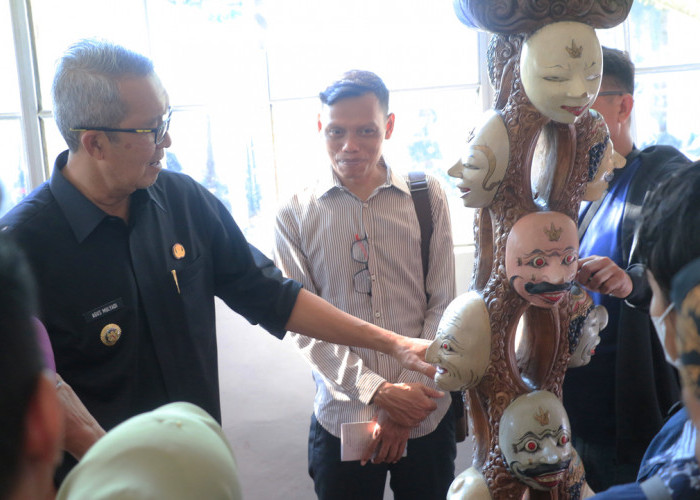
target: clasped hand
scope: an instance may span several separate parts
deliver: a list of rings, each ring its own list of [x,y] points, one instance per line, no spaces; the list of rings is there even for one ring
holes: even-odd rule
[[[393,384],[386,382],[377,390],[372,402],[383,410],[387,412],[390,418],[399,425],[411,428],[418,426],[425,418],[437,408],[437,404],[434,399],[443,397],[445,393],[428,387],[421,383],[403,383]]]
[[[400,460],[407,445],[410,431],[409,427],[402,426],[393,421],[385,410],[379,409],[377,414],[373,420],[375,421],[375,426],[372,437],[363,454],[360,463],[364,466],[370,459],[374,464],[385,463],[395,463]]]

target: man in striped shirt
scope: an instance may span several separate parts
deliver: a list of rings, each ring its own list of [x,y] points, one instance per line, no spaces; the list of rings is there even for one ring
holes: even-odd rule
[[[453,246],[446,198],[436,179],[427,177],[433,227],[427,276],[422,275],[421,234],[411,194],[404,178],[386,165],[382,153],[383,141],[392,135],[395,117],[388,110],[388,91],[381,79],[369,71],[348,71],[319,95],[323,106],[318,118],[318,129],[324,138],[331,164],[326,176],[295,195],[279,210],[276,225],[276,259],[283,272],[337,307],[364,320],[407,336],[433,339],[443,311],[454,297],[455,282]],[[313,368],[316,391],[309,441],[309,469],[319,499],[382,499],[387,472],[391,472],[391,486],[397,499],[444,499],[453,477],[456,449],[450,396],[437,390],[432,379],[403,369],[392,358],[367,349],[348,348],[293,334],[294,343]],[[374,421],[374,433],[361,461],[341,461],[341,424]]]

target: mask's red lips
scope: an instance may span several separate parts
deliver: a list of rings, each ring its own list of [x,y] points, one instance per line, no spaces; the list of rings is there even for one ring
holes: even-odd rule
[[[469,194],[470,194],[471,190],[470,188],[464,187],[459,187],[458,185],[458,188],[462,194],[461,195],[460,197],[463,198]]]
[[[587,105],[576,107],[568,106],[564,106],[564,104],[561,108],[577,117],[581,115],[587,108],[588,107]]]
[[[565,292],[561,291],[559,292],[549,292],[541,293],[540,296],[545,300],[550,303],[555,304],[559,302],[564,296]]]
[[[534,479],[537,483],[542,485],[549,489],[553,488],[562,481],[565,472],[566,471],[562,470],[557,472],[548,474],[544,474],[540,476],[535,477]]]

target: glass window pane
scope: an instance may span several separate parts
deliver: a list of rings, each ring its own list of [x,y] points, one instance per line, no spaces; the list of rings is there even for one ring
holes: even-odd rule
[[[205,108],[175,111],[172,118],[170,132],[172,144],[166,153],[166,168],[188,174],[217,196],[232,214],[248,239],[263,249],[271,249],[273,236],[271,222],[276,205],[275,196],[274,168],[268,118],[264,113],[256,112],[259,119],[236,123],[232,118],[237,116],[229,107],[223,105],[216,110]]]
[[[319,91],[318,82],[332,81],[338,74],[353,68],[370,70],[379,74],[390,88],[414,88],[472,83],[478,81],[477,33],[459,22],[449,1],[431,2],[409,2],[405,0],[353,0],[313,0],[302,3],[285,0],[266,0],[264,14],[268,22],[268,36],[266,40],[269,53],[271,99],[315,96]]]
[[[700,71],[687,71],[637,75],[636,82],[634,110],[637,146],[641,148],[655,144],[673,145],[684,152],[692,159],[700,158],[700,139],[696,125],[697,119],[697,111],[700,107],[700,96],[695,89],[700,78]]]
[[[8,113],[12,112],[16,113],[20,112],[19,90],[14,49],[13,30],[12,30],[9,6],[9,2],[2,2],[0,5],[0,68],[2,68],[3,76],[0,80],[0,113]]]
[[[624,25],[621,24],[616,27],[609,29],[600,29],[596,30],[596,33],[601,45],[603,46],[625,50]]]
[[[149,26],[152,33],[151,40],[152,54],[159,74],[167,88],[172,102],[176,104],[204,104],[217,106],[222,100],[268,99],[264,48],[261,43],[263,29],[254,9],[256,3],[250,0],[240,1],[223,1],[150,0],[148,4]]]
[[[0,120],[0,135],[3,139],[3,160],[0,164],[0,186],[2,190],[2,200],[0,204],[0,216],[6,212],[28,194],[27,170],[22,147],[22,137],[20,123],[19,119],[10,119],[6,120]]]
[[[272,116],[278,190],[279,198],[284,201],[294,193],[304,188],[310,181],[318,176],[329,165],[324,143],[318,131],[317,124],[317,118],[320,108],[320,103],[317,97],[305,99],[273,102],[272,107]]]
[[[48,0],[32,0],[33,7],[42,93],[45,107],[50,107],[50,88],[56,60],[68,45],[82,37],[97,36],[115,41],[153,58],[157,71],[170,95],[171,104],[175,109],[171,129],[173,143],[166,160],[169,168],[180,169],[210,189],[232,212],[246,235],[262,247],[271,247],[272,236],[268,219],[263,239],[254,235],[265,225],[261,221],[264,213],[269,218],[276,205],[265,60],[263,47],[254,40],[260,28],[246,10],[253,2],[184,2],[180,0],[129,0],[121,3],[108,0],[67,0],[59,3]],[[55,156],[67,147],[50,118],[44,123],[48,162],[52,166]],[[226,62],[222,64],[222,54],[226,54]]]
[[[629,17],[630,41],[632,57],[638,69],[643,67],[676,65],[681,64],[700,63],[700,53],[695,47],[694,38],[700,29],[700,9],[696,0],[690,0],[683,2],[634,2]]]
[[[403,92],[393,92],[392,97],[392,109],[396,116],[396,123],[393,135],[385,147],[387,157],[398,170],[405,172],[412,170],[422,170],[440,179],[445,189],[452,216],[453,236],[455,244],[465,244],[473,241],[473,210],[465,208],[460,197],[461,193],[456,187],[457,181],[447,175],[447,170],[464,154],[467,137],[474,125],[479,122],[482,114],[481,101],[477,91],[473,89],[445,89]]]
[[[43,109],[51,109],[51,87],[56,61],[69,45],[82,38],[95,37],[110,39],[147,55],[150,53],[146,18],[143,0],[121,0],[117,2],[110,0],[62,0],[58,2],[54,0],[31,0],[31,7],[36,45],[37,60]]]

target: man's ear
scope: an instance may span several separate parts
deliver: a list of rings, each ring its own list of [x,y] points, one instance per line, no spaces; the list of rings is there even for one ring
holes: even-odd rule
[[[395,115],[392,113],[390,113],[387,118],[386,128],[385,135],[385,139],[389,139],[391,136],[393,132],[395,120]]]
[[[104,132],[89,130],[83,133],[80,138],[80,142],[87,153],[96,160],[102,160],[104,157],[104,148],[109,140]]]
[[[317,116],[317,122],[318,132],[321,132],[322,128],[322,124],[320,112]]]
[[[35,391],[29,403],[25,417],[24,443],[23,454],[29,462],[39,462],[52,465],[51,470],[60,460],[63,442],[64,426],[64,414],[56,391],[55,382],[49,372],[43,372],[38,379]]]
[[[634,97],[630,94],[623,94],[620,102],[619,115],[619,122],[624,123],[629,119],[632,112],[633,107],[634,103]]]

